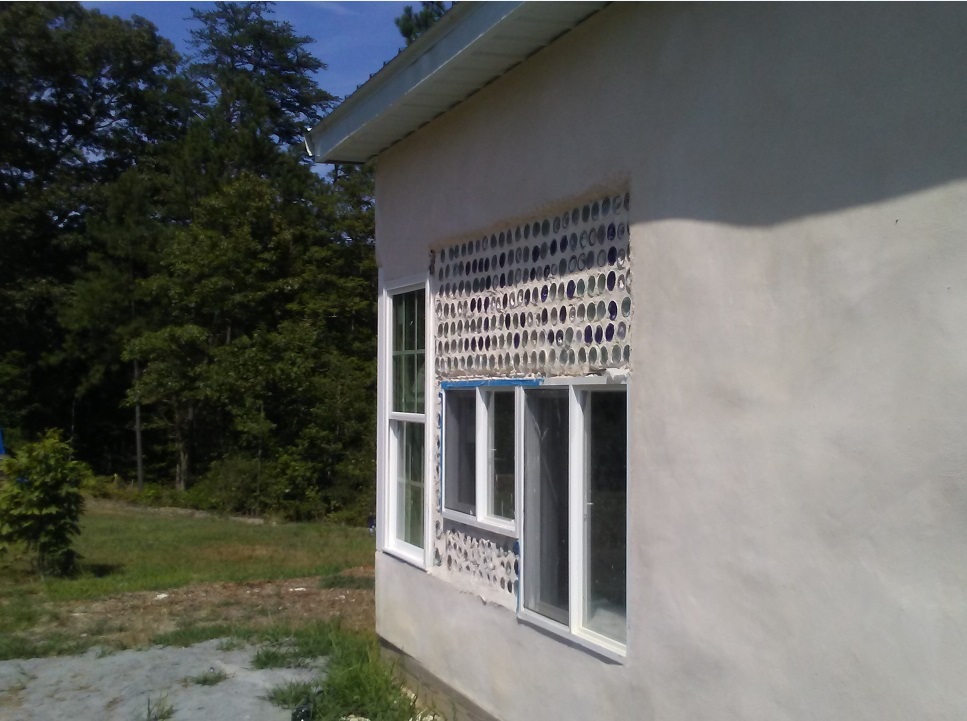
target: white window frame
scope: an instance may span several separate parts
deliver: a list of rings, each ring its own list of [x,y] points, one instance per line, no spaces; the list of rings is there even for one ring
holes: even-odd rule
[[[379,290],[378,322],[377,461],[377,548],[424,570],[429,568],[432,558],[432,514],[433,460],[435,444],[432,428],[428,421],[434,400],[433,387],[435,360],[431,329],[435,327],[429,280],[425,274],[386,281],[381,268],[378,275]],[[392,365],[393,339],[393,300],[395,296],[418,290],[424,290],[424,413],[407,413],[392,410],[393,394]],[[401,540],[397,532],[398,487],[396,475],[396,443],[389,424],[394,421],[422,424],[424,429],[423,466],[423,549]]]
[[[575,643],[611,660],[623,662],[627,654],[627,644],[600,634],[584,626],[585,597],[587,590],[587,561],[585,554],[587,533],[586,512],[587,483],[585,459],[585,394],[591,392],[624,392],[626,399],[626,415],[630,388],[627,382],[616,383],[609,377],[547,379],[542,388],[568,386],[568,463],[569,467],[568,492],[568,624],[560,623],[525,607],[523,602],[527,580],[525,544],[521,543],[521,559],[519,579],[518,617],[520,621],[554,634],[566,637]],[[524,494],[523,453],[519,453],[517,464],[519,468],[517,495],[522,504]],[[518,424],[523,427],[525,407],[525,388],[519,389]],[[625,561],[627,570],[628,546],[628,512],[625,521]],[[626,609],[630,606],[626,581],[625,595]],[[626,423],[627,440],[631,438],[630,423]],[[522,446],[523,434],[521,429],[518,440],[518,447]],[[541,388],[529,389],[530,392],[541,392]],[[630,453],[630,444],[626,442],[626,453]],[[626,614],[626,639],[628,618]]]
[[[446,382],[442,384],[443,404],[448,390],[476,390],[476,485],[475,489],[476,513],[472,515],[446,508],[446,479],[442,474],[445,468],[446,438],[446,414],[444,406],[441,414],[444,422],[440,461],[443,517],[449,520],[522,540],[524,507],[524,429],[527,393],[562,387],[568,388],[568,579],[568,624],[562,624],[523,606],[527,559],[522,542],[518,595],[518,620],[564,638],[610,660],[623,662],[627,653],[627,644],[597,633],[584,625],[585,598],[587,591],[587,561],[585,553],[588,530],[585,513],[588,483],[585,460],[585,404],[588,392],[615,392],[625,394],[627,415],[630,384],[626,375],[606,376],[549,378],[541,381],[530,380]],[[489,511],[490,499],[488,453],[486,393],[506,391],[512,388],[515,395],[514,467],[515,471],[515,517],[513,521],[493,516]],[[628,513],[625,514],[626,570],[628,549]],[[626,448],[630,454],[630,423],[626,421]],[[626,582],[626,608],[630,607]]]
[[[518,461],[521,454],[521,437],[519,389],[524,386],[534,386],[536,381],[493,381],[443,382],[442,410],[443,426],[441,468],[442,514],[445,519],[450,520],[515,539],[520,535],[520,508],[521,467]],[[475,417],[476,451],[474,466],[475,472],[475,514],[470,514],[448,508],[446,496],[447,485],[445,456],[446,448],[447,421],[446,404],[448,390],[473,390],[475,394]],[[514,393],[515,424],[514,441],[514,487],[515,519],[508,519],[493,513],[489,459],[489,410],[486,396],[494,393]]]

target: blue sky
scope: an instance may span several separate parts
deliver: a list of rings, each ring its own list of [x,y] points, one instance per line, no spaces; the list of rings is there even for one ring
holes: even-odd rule
[[[405,43],[393,21],[406,5],[419,6],[418,0],[407,2],[277,2],[273,18],[289,22],[297,34],[312,37],[315,41],[310,47],[311,52],[329,66],[316,77],[321,88],[343,98],[395,56]],[[192,7],[204,10],[214,9],[214,2],[83,2],[84,7],[127,18],[138,14],[154,23],[162,35],[173,41],[183,56],[191,53],[189,30],[197,25],[190,20]]]

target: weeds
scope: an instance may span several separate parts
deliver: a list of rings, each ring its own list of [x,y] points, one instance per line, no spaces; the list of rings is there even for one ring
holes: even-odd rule
[[[214,686],[230,677],[223,670],[212,667],[207,671],[194,677],[186,677],[182,685],[187,685],[191,684],[203,686]]]
[[[373,590],[375,586],[375,579],[370,576],[350,576],[339,574],[322,577],[320,581],[319,587],[325,589],[334,589],[357,590],[362,589],[369,590]]]
[[[394,677],[392,668],[380,658],[378,646],[374,638],[350,634],[331,627],[327,635],[329,660],[325,675],[315,684],[285,684],[272,689],[268,698],[274,703],[288,709],[303,707],[312,708],[312,719],[335,719],[353,716],[390,721],[410,721],[421,716],[415,697],[405,691]],[[299,644],[299,633],[292,638]],[[436,718],[423,713],[422,718]]]
[[[218,643],[217,648],[220,651],[232,651],[244,648],[247,644],[242,638],[234,637],[224,638]]]
[[[20,633],[8,634],[0,634],[0,660],[6,660],[22,658],[33,658],[53,656],[70,655],[83,652],[95,643],[95,639],[78,639],[61,632],[51,632],[38,639],[31,638]]]
[[[155,701],[154,707],[150,698],[150,696],[147,701],[147,712],[145,717],[145,721],[166,721],[174,716],[174,709],[165,696]]]
[[[227,637],[233,635],[233,629],[224,625],[213,625],[202,624],[198,625],[191,625],[154,636],[151,640],[154,644],[165,646],[182,647],[188,647],[205,641]]]
[[[310,701],[320,691],[318,683],[293,681],[276,686],[270,690],[266,700],[282,708],[291,710]]]
[[[317,622],[298,629],[283,626],[268,629],[256,635],[255,640],[264,645],[258,650],[253,658],[252,666],[257,669],[286,667],[307,667],[311,665],[312,660],[329,655],[334,646],[336,636],[341,633],[338,623]]]

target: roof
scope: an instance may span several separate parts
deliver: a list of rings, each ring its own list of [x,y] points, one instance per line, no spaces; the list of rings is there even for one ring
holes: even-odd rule
[[[316,162],[359,163],[367,161],[462,101],[605,6],[605,2],[462,2],[454,5],[437,23],[368,80],[308,133],[305,145]]]

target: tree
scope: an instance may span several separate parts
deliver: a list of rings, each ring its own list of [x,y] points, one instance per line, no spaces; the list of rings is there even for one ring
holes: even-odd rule
[[[177,71],[178,57],[171,43],[159,36],[154,26],[142,19],[127,21],[86,10],[76,3],[5,3],[0,8],[0,94],[5,100],[0,120],[0,252],[0,328],[0,397],[24,399],[0,418],[26,434],[51,425],[69,426],[74,403],[75,367],[55,363],[48,352],[64,344],[57,314],[77,266],[82,264],[89,247],[85,223],[104,204],[104,189],[134,162],[147,163],[160,146],[178,136],[189,117],[190,92]]]
[[[207,102],[205,122],[196,129],[212,140],[205,158],[208,175],[235,177],[243,171],[279,178],[294,172],[291,160],[304,158],[302,137],[306,128],[316,124],[331,107],[335,97],[319,87],[313,76],[326,66],[306,49],[312,38],[296,35],[290,23],[273,20],[271,7],[265,2],[232,3],[219,2],[213,11],[193,11],[193,17],[201,26],[191,32],[198,58],[188,69],[205,93]],[[195,152],[202,148],[196,143]]]
[[[447,12],[446,2],[424,1],[421,5],[421,9],[415,12],[412,6],[406,6],[400,16],[394,20],[401,34],[406,41],[407,45],[411,44]]]
[[[15,457],[0,459],[0,552],[9,552],[13,546],[22,545],[36,555],[34,563],[40,574],[70,575],[75,569],[78,556],[71,546],[73,537],[80,533],[79,518],[84,505],[80,487],[92,475],[85,463],[72,459],[71,447],[62,441],[57,431],[49,431],[40,441],[20,445]]]

